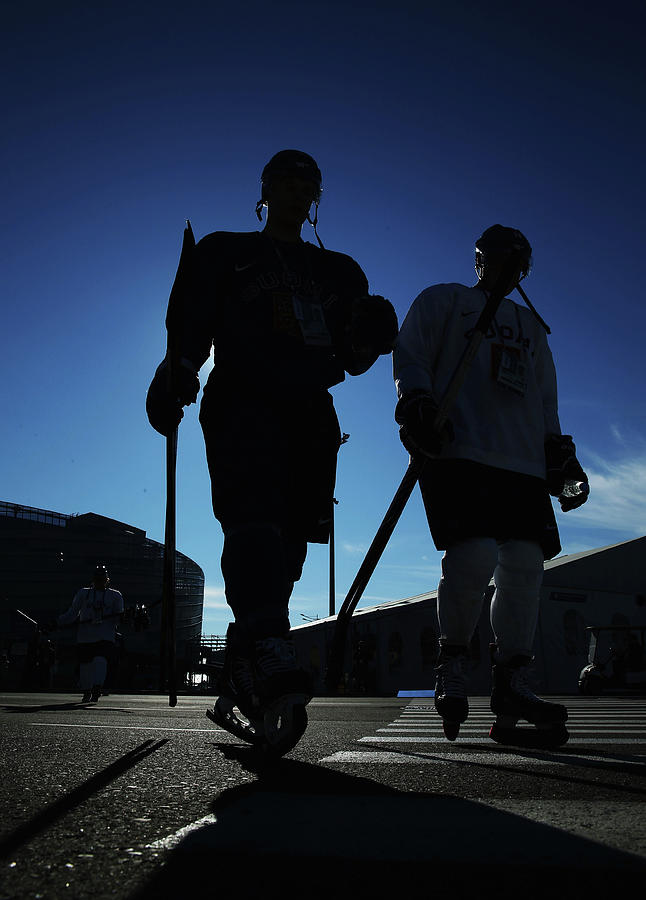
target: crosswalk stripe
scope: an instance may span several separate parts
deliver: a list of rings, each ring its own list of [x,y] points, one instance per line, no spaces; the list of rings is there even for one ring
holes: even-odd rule
[[[639,734],[646,730],[638,728],[614,728],[605,730],[612,734]],[[596,728],[578,728],[572,732],[568,727],[571,734],[598,734],[604,729]],[[434,728],[420,729],[413,734],[443,734],[443,728],[441,726]],[[376,731],[392,734],[410,735],[412,733],[408,730],[392,729],[381,728]],[[482,729],[469,728],[468,726],[462,726],[460,730],[460,734],[478,734],[482,732]]]
[[[359,743],[398,743],[402,744],[411,743],[433,743],[446,740],[442,732],[438,732],[435,736],[367,736],[359,739]],[[610,737],[600,738],[588,738],[575,736],[570,736],[567,746],[574,744],[609,744],[613,743],[646,744],[646,738],[632,737],[628,739],[613,741]],[[459,738],[466,740],[470,743],[484,743],[492,746],[491,738],[486,737],[473,737],[461,729]],[[599,732],[590,732],[597,734]]]
[[[632,699],[604,701],[580,697],[558,697],[556,702],[564,702],[568,709],[567,727],[570,734],[569,744],[646,744],[646,703]],[[446,744],[441,719],[431,704],[425,703],[421,704],[413,702],[400,709],[398,718],[384,726],[376,729],[376,733],[362,738],[357,743],[401,745],[435,743]],[[493,747],[491,740],[487,735],[495,716],[490,709],[488,696],[469,699],[470,705],[469,718],[461,727],[456,747],[462,740],[471,744],[486,744]],[[392,760],[389,755],[390,751],[372,751],[373,762]],[[357,759],[367,762],[370,751],[356,751]],[[354,757],[344,756],[343,761],[352,761]],[[528,724],[521,722],[521,727],[532,728]],[[342,761],[338,754],[333,758],[337,761]],[[401,761],[396,753],[397,761]]]
[[[412,758],[409,752],[355,750],[357,751],[341,751],[318,761],[322,763],[356,762],[360,763],[425,764],[450,763],[474,763],[490,765],[497,767],[503,762],[507,765],[517,764],[520,771],[528,766],[560,765],[565,766],[571,765],[572,761],[570,756],[551,750],[548,755],[537,757],[523,756],[515,759],[510,753],[492,751],[485,753],[462,753],[458,751],[424,753],[419,751]],[[603,756],[586,755],[585,763],[591,765],[598,764],[607,765],[608,760]],[[621,764],[639,769],[643,768],[644,760],[623,760]]]

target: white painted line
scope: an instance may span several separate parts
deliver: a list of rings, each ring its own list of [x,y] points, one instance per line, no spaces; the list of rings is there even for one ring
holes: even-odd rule
[[[79,701],[78,705],[81,707],[87,707],[88,711],[98,710],[123,711],[129,712],[133,711],[156,712],[170,712],[174,714],[185,711],[194,711],[205,710],[213,705],[196,706],[178,705],[172,709],[168,704],[157,706],[116,706],[99,701],[98,705],[83,704]],[[41,707],[33,707],[37,710]]]
[[[146,845],[146,849],[157,850],[168,850],[172,849],[184,839],[189,834],[207,825],[215,824],[217,820],[215,815],[210,814],[180,829],[176,832],[166,837]]]
[[[198,711],[207,709],[212,707],[212,703],[198,706],[192,705],[186,705],[178,704],[175,708],[170,708],[168,704],[155,706],[151,705],[145,706],[119,706],[113,705],[108,702],[101,701],[97,704],[83,703],[80,700],[76,701],[71,700],[64,704],[66,706],[78,706],[79,710],[84,709],[88,711],[92,711],[96,710],[101,711],[123,711],[130,712],[134,711],[153,712],[166,712],[177,713],[187,711]],[[43,711],[41,704],[20,704],[21,709],[37,712]],[[48,711],[56,712],[55,707],[59,705],[52,702],[52,708]]]
[[[46,723],[39,722],[28,724],[38,727],[86,728],[109,729],[126,730],[130,731],[134,730],[153,731],[165,731],[185,733],[213,733],[214,731],[224,731],[216,726],[204,729],[192,728],[177,728],[150,726],[126,726],[106,724],[83,724],[61,723]]]
[[[442,732],[438,732],[437,737],[415,736],[390,736],[386,737],[372,736],[363,737],[357,742],[364,743],[391,743],[395,744],[418,743],[433,743],[446,740]],[[626,739],[620,738],[616,739],[610,736],[603,738],[579,738],[575,735],[571,735],[568,742],[568,746],[574,743],[587,744],[646,744],[646,738],[632,738]],[[484,743],[492,745],[492,740],[487,737],[475,737],[461,729],[459,738],[470,743]]]
[[[618,712],[614,711],[605,713],[597,710],[592,710],[586,712],[568,709],[568,717],[571,719],[590,720],[611,720],[646,721],[646,717],[642,714],[638,715],[634,715],[630,711]],[[423,720],[436,717],[438,714],[433,710],[425,714],[418,713],[412,714],[401,713],[400,719],[413,720]],[[475,710],[471,709],[469,712],[469,717],[478,717],[482,718],[494,715],[490,710]]]
[[[624,729],[613,727],[582,728],[578,727],[572,727],[571,723],[566,723],[571,734],[597,734],[601,733],[616,734],[639,734],[643,732],[643,729],[628,728]],[[417,726],[411,727],[402,727],[392,726],[377,729],[377,733],[404,734],[443,733],[442,726],[438,725],[424,728]],[[483,728],[477,728],[473,724],[461,727],[460,733],[479,733]],[[523,724],[523,728],[529,729],[532,726]]]

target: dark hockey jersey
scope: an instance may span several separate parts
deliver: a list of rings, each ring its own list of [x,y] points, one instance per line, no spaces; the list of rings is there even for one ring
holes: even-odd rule
[[[369,293],[368,282],[360,266],[349,256],[300,241],[292,243],[276,241],[259,232],[244,233],[214,232],[203,238],[195,247],[185,290],[180,325],[181,356],[200,369],[214,346],[214,367],[207,387],[236,391],[298,393],[304,390],[326,389],[344,380],[345,371],[357,375],[366,368],[354,356],[348,335],[353,300]]]

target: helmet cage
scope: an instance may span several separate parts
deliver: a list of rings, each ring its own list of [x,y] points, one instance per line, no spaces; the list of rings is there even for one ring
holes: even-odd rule
[[[97,564],[93,575],[92,582],[101,581],[107,584],[111,581],[110,580],[106,566],[101,564]]]
[[[475,269],[479,279],[483,278],[486,266],[494,260],[498,262],[508,257],[511,253],[521,252],[523,260],[520,278],[521,282],[530,273],[533,262],[531,246],[525,237],[519,230],[495,225],[485,231],[481,237],[476,241],[475,250]]]

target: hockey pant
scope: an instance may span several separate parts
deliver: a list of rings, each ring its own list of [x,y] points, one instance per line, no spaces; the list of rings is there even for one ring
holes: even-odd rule
[[[108,641],[78,643],[79,673],[80,688],[85,692],[90,690],[95,686],[103,687],[106,679],[108,663],[108,659],[114,651],[114,644]]]
[[[288,604],[295,582],[300,578],[309,541],[327,543],[329,535],[340,431],[331,396],[326,390],[297,398],[271,398],[252,395],[245,405],[235,402],[229,393],[212,390],[203,399],[200,419],[204,433],[212,488],[213,510],[224,531],[224,545],[221,563],[227,601],[239,626],[257,638],[283,634],[289,630]]]
[[[543,553],[539,543],[514,539],[498,542],[492,538],[469,538],[454,544],[447,549],[442,560],[442,574],[438,588],[437,606],[441,640],[446,644],[468,646],[479,620],[485,591],[493,575],[495,587],[490,609],[490,617],[500,659],[505,660],[517,655],[531,656],[538,615],[540,589],[543,575]]]

